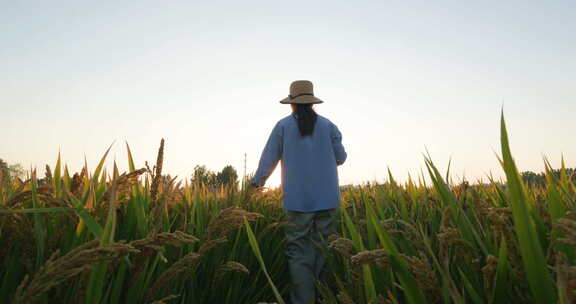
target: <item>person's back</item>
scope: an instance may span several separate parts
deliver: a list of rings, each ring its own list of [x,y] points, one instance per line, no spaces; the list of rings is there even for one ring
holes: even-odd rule
[[[337,165],[343,163],[346,157],[344,150],[340,144],[341,140],[340,132],[330,120],[318,115],[312,133],[307,136],[301,136],[298,124],[298,115],[294,113],[278,121],[273,133],[282,144],[281,159],[282,172],[281,176],[285,208],[294,211],[309,212],[328,209],[337,208],[340,200]]]
[[[251,184],[257,188],[263,186],[279,161],[282,160],[282,183],[284,207],[289,225],[285,227],[286,241],[285,253],[289,264],[292,285],[291,300],[292,304],[314,303],[319,296],[313,281],[325,282],[326,275],[324,251],[327,247],[327,236],[336,232],[336,221],[340,199],[337,166],[343,164],[347,156],[341,142],[342,136],[336,125],[329,120],[319,115],[312,109],[312,105],[323,102],[314,96],[312,83],[308,81],[296,81],[291,84],[289,96],[280,102],[286,104],[291,104],[293,113],[277,122],[269,137],[260,159],[259,166]]]

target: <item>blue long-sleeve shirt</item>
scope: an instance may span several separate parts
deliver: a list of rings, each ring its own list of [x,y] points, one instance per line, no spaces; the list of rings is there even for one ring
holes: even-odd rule
[[[336,125],[318,114],[312,135],[301,137],[299,130],[296,115],[294,113],[277,122],[270,135],[261,156],[258,168],[252,181],[257,186],[263,186],[275,168],[277,164],[281,159],[281,176],[284,206],[286,210],[305,212],[310,212],[329,209],[338,207],[340,203],[340,196],[337,166],[343,164],[348,156],[342,144],[342,136]]]

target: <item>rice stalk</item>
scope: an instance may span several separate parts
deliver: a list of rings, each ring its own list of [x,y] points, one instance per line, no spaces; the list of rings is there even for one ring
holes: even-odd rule
[[[83,272],[89,270],[95,265],[104,261],[115,261],[131,253],[138,253],[137,249],[125,243],[112,243],[106,246],[99,246],[99,240],[93,240],[82,245],[72,250],[63,256],[58,257],[59,251],[54,252],[51,256],[33,276],[26,276],[17,289],[12,302],[16,304],[23,303],[35,303],[46,292],[52,288],[68,280],[77,276]]]

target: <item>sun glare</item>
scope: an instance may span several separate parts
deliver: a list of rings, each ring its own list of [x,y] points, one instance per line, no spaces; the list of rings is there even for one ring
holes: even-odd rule
[[[281,184],[281,172],[280,163],[276,168],[272,174],[268,179],[265,186],[271,188],[275,188],[280,186]]]

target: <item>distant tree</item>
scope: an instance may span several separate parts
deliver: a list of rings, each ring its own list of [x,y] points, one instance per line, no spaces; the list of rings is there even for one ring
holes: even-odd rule
[[[9,168],[7,163],[2,159],[0,159],[0,170],[7,172],[8,172]]]
[[[237,189],[238,183],[238,176],[237,172],[235,168],[229,165],[225,166],[220,172],[214,172],[208,169],[203,165],[196,165],[194,169],[191,180],[194,185],[198,186],[202,184],[206,186],[211,190],[217,190],[223,185],[227,186],[231,186]]]
[[[192,177],[192,183],[198,185],[203,184],[207,186],[213,186],[216,180],[216,177],[214,173],[206,168],[204,165],[198,165],[194,167],[194,171]]]
[[[546,185],[546,173],[535,173],[531,171],[526,171],[521,173],[522,178],[526,183],[530,187],[542,187]],[[567,168],[566,171],[567,176],[572,179],[572,181],[576,182],[576,173],[575,175],[576,169],[574,168]],[[561,170],[559,169],[552,170],[552,174],[555,178],[559,178],[561,174]]]
[[[10,177],[8,164],[4,161],[5,160],[0,159],[0,180],[1,180],[3,184],[9,182]]]
[[[22,179],[24,177],[25,173],[25,171],[22,165],[18,163],[19,164],[13,164],[9,166],[9,171],[12,178],[18,178]]]
[[[24,170],[21,164],[14,164],[10,165],[5,161],[2,159],[0,159],[0,171],[2,176],[5,181],[8,181],[15,178],[22,178],[24,175]]]
[[[527,171],[521,173],[522,178],[529,187],[539,186],[543,186],[545,183],[545,176],[542,172],[538,174],[531,171]]]
[[[222,171],[217,174],[217,181],[219,185],[223,185],[230,186],[236,188],[237,188],[238,184],[238,175],[236,169],[230,165],[226,165],[222,170]]]
[[[0,158],[0,181],[5,185],[11,184],[9,183],[16,178],[20,178],[20,179],[24,177],[24,170],[20,164],[16,164],[10,165],[7,162]]]

